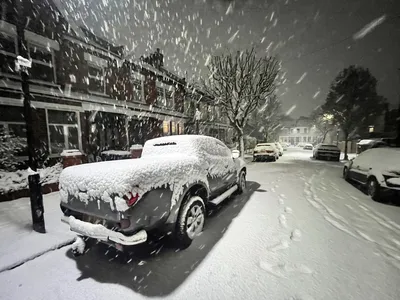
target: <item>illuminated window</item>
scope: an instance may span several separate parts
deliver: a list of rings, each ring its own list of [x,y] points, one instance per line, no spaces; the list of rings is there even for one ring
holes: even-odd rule
[[[374,131],[374,126],[369,126],[369,133],[373,133]]]
[[[170,128],[169,124],[170,125],[168,121],[164,121],[163,124],[163,131],[164,135],[168,135],[170,131],[169,126]]]
[[[176,126],[175,122],[171,122],[171,132],[172,134],[176,134]]]

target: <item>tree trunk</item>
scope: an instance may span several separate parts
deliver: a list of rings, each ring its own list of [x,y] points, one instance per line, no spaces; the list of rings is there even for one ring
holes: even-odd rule
[[[240,155],[243,159],[244,157],[244,138],[243,134],[239,134],[239,147]]]
[[[345,143],[344,156],[344,160],[348,160],[348,153],[347,155],[348,149],[348,135],[349,134],[345,133]]]
[[[323,137],[321,143],[324,143],[328,132],[325,132],[323,135]]]

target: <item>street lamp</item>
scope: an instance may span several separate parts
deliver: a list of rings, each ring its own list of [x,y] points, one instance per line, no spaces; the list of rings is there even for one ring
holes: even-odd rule
[[[40,176],[37,170],[37,163],[35,149],[33,141],[34,137],[32,125],[32,116],[31,99],[29,89],[29,72],[28,70],[31,66],[31,60],[27,59],[28,55],[28,49],[24,33],[26,23],[27,25],[26,19],[25,8],[23,4],[25,0],[18,0],[17,3],[18,12],[19,16],[17,24],[18,49],[19,55],[15,63],[16,69],[21,75],[21,84],[23,95],[24,119],[25,117],[27,140],[28,152],[29,162],[28,160],[29,170],[28,181],[29,183],[30,199],[33,228],[36,232],[42,233],[46,232],[45,228],[44,215],[43,198],[41,189]]]

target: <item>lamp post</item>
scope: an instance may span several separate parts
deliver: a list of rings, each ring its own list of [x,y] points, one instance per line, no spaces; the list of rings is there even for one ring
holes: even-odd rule
[[[337,129],[337,136],[336,134],[337,142],[337,147],[339,144],[339,135],[340,131],[341,130]]]
[[[20,71],[21,77],[21,84],[23,95],[24,119],[25,119],[28,151],[28,155],[29,159],[28,163],[30,170],[28,177],[30,196],[31,211],[33,228],[36,232],[45,233],[43,198],[41,189],[40,176],[37,170],[37,162],[34,143],[34,135],[32,125],[32,115],[31,98],[29,88],[29,69],[31,66],[31,60],[27,59],[28,55],[28,49],[24,34],[26,19],[25,8],[23,4],[25,0],[17,0],[18,17],[17,28],[18,48],[19,54],[15,63],[17,71]]]
[[[196,134],[200,134],[199,121],[200,123],[201,117],[201,113],[199,109],[197,107],[196,109],[195,116],[195,120]]]

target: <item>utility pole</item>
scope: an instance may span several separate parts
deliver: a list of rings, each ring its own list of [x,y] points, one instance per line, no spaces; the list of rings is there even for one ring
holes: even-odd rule
[[[27,9],[24,5],[24,0],[16,0],[18,15],[17,29],[18,45],[18,55],[16,63],[16,68],[20,71],[23,96],[24,115],[26,126],[27,143],[29,156],[28,164],[30,169],[30,175],[28,176],[30,195],[31,212],[32,216],[33,228],[36,232],[42,233],[46,232],[45,228],[44,215],[43,198],[41,189],[40,176],[37,170],[37,160],[34,143],[34,135],[32,125],[32,115],[31,98],[29,88],[29,72],[28,70],[31,66],[31,62],[28,58],[28,46],[25,39],[24,29],[28,21],[25,13]]]

